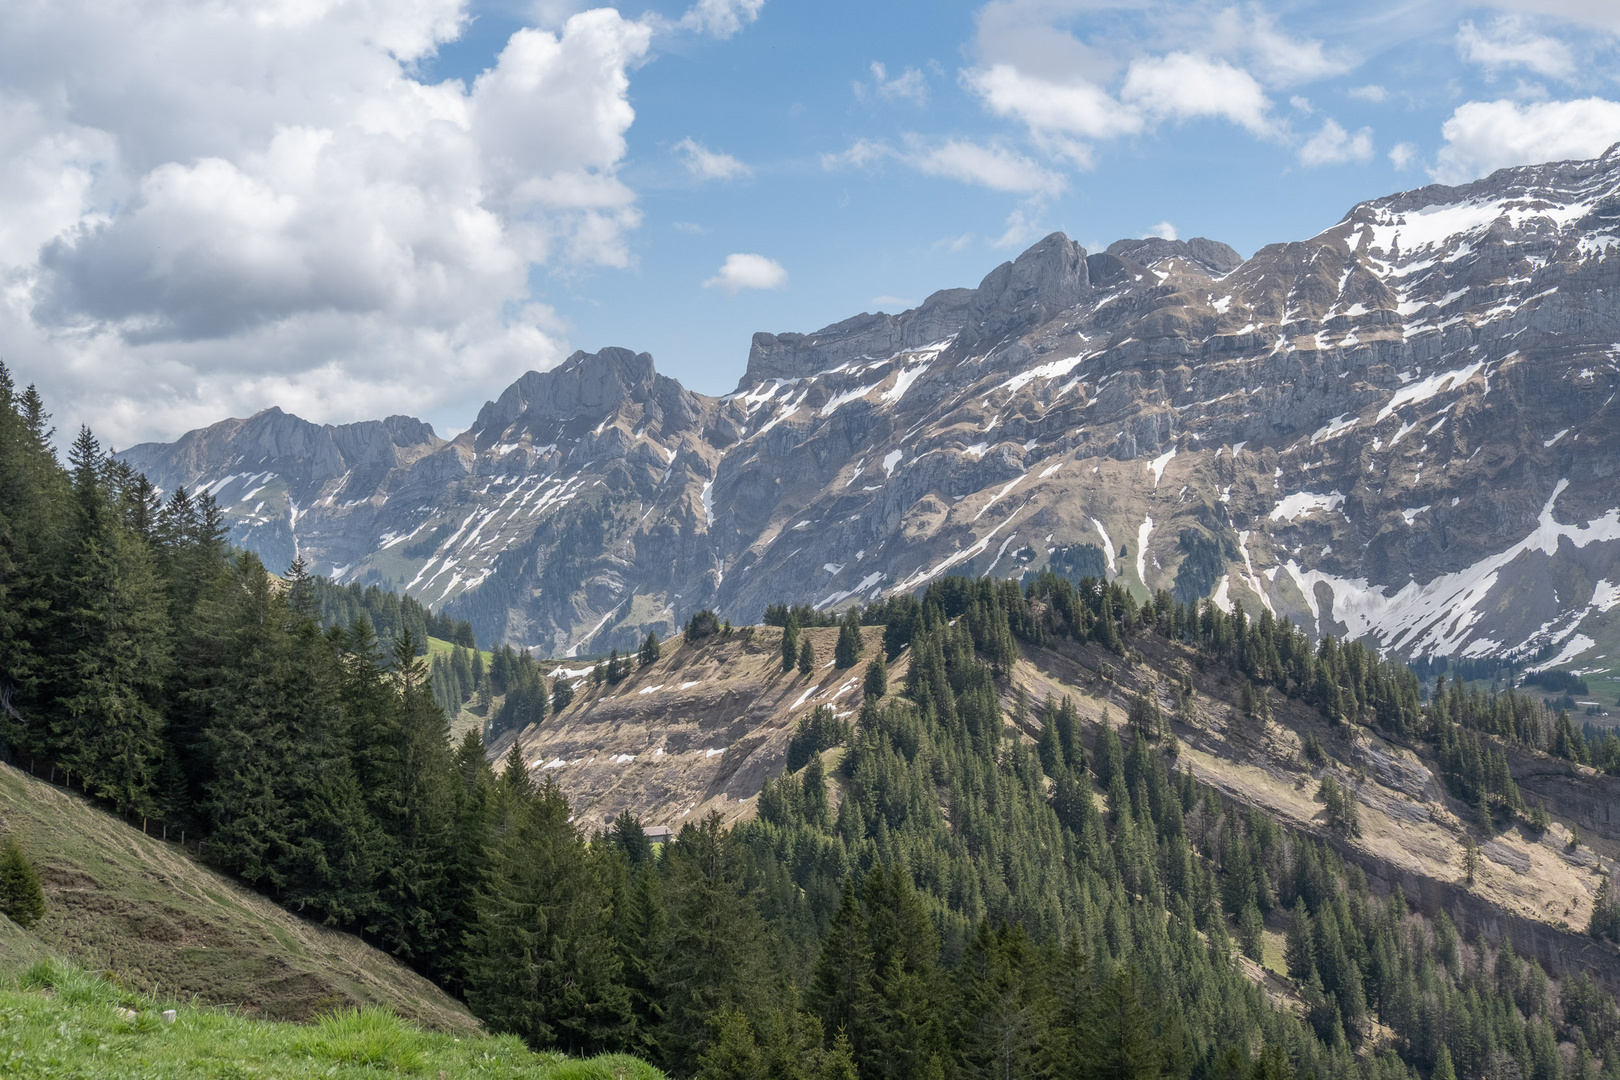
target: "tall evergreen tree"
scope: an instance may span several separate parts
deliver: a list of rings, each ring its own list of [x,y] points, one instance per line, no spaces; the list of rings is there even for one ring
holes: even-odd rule
[[[863,680],[863,697],[872,700],[880,699],[888,693],[888,682],[887,665],[883,650],[879,650],[876,656],[868,663]]]
[[[864,650],[857,607],[851,606],[840,623],[839,633],[835,648],[835,666],[840,669],[852,667],[858,661]]]
[[[784,626],[781,642],[781,669],[785,672],[793,670],[799,661],[799,628],[796,618],[790,614]]]
[[[466,983],[469,1002],[496,1030],[520,1034],[532,1045],[579,1054],[622,1048],[629,1042],[633,1028],[631,1005],[612,936],[612,913],[605,901],[601,862],[569,820],[568,803],[549,782],[537,789],[509,788],[500,812],[502,820],[476,925],[471,928]]]
[[[644,641],[639,652],[639,666],[646,667],[658,661],[661,655],[661,644],[655,632],[649,629],[647,637]]]
[[[158,812],[158,776],[163,757],[163,685],[169,662],[167,614],[147,542],[123,526],[103,484],[107,461],[90,430],[82,428],[71,453],[75,515],[57,578],[60,584],[55,601],[58,699],[53,741],[62,762],[84,778],[86,789],[112,802],[120,811],[144,816]]]
[[[447,937],[444,888],[453,823],[451,760],[446,716],[433,700],[422,661],[417,656],[415,635],[407,626],[396,638],[392,659],[392,695],[398,718],[399,754],[384,777],[386,806],[383,826],[390,835],[390,854],[380,879],[380,911],[377,921],[379,935],[390,952],[425,965],[443,948]]]

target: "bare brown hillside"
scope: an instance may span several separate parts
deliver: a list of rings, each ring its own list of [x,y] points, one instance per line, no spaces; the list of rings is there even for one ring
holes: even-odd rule
[[[1542,836],[1518,827],[1480,842],[1481,867],[1472,884],[1464,882],[1463,849],[1473,816],[1450,796],[1423,757],[1424,746],[1400,746],[1364,727],[1335,729],[1313,709],[1270,692],[1270,721],[1251,719],[1237,707],[1242,687],[1212,666],[1202,671],[1195,651],[1146,635],[1127,659],[1093,645],[1025,650],[1003,697],[1009,719],[1021,688],[1032,704],[1068,695],[1088,723],[1122,725],[1132,697],[1139,691],[1157,695],[1182,764],[1232,799],[1272,815],[1285,825],[1324,836],[1375,879],[1396,886],[1431,914],[1444,907],[1461,926],[1478,928],[1494,941],[1504,935],[1557,970],[1572,965],[1614,977],[1620,970],[1615,951],[1583,934],[1601,873],[1611,872],[1620,853],[1620,824],[1608,824],[1616,781],[1543,755],[1517,754],[1512,765],[1528,791],[1546,799],[1555,823]],[[856,667],[841,672],[830,666],[836,629],[807,630],[822,665],[812,677],[779,671],[780,629],[754,626],[688,646],[676,638],[660,661],[614,687],[591,688],[582,680],[580,696],[568,711],[520,734],[530,769],[560,785],[588,830],[629,808],[650,824],[675,826],[715,809],[729,822],[749,817],[765,777],[781,773],[795,722],[822,703],[855,720],[865,664],[880,646],[880,629],[867,627],[867,654]],[[1328,771],[1357,792],[1361,835],[1341,838],[1328,832],[1317,788]],[[1196,689],[1192,716],[1177,716],[1172,680],[1185,667]],[[1323,766],[1311,766],[1301,752],[1306,735],[1314,735],[1329,757]],[[907,664],[905,652],[890,668],[891,687],[901,686]],[[1028,721],[1019,737],[1038,737],[1038,720]],[[491,757],[505,755],[510,736],[491,746]],[[1571,847],[1571,824],[1579,828],[1580,842]]]
[[[560,785],[586,829],[601,825],[629,808],[648,824],[678,827],[685,820],[717,810],[728,823],[750,815],[765,777],[781,773],[795,723],[820,705],[829,705],[852,720],[859,706],[865,666],[881,647],[882,627],[865,627],[866,652],[854,668],[839,670],[832,665],[837,629],[803,629],[816,651],[818,665],[813,675],[780,671],[781,629],[759,625],[690,644],[678,638],[666,643],[663,658],[614,686],[593,687],[581,679],[577,698],[566,711],[518,734],[532,771]],[[498,761],[509,751],[512,734],[495,740],[489,752]],[[904,677],[905,657],[890,668],[891,682]],[[583,675],[588,669],[562,667],[562,677]]]

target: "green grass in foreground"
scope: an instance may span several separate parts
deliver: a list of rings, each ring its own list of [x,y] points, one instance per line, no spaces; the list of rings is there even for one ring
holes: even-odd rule
[[[376,1077],[381,1072],[429,1077],[463,1077],[538,1080],[660,1080],[662,1074],[637,1058],[615,1055],[583,1060],[530,1052],[516,1037],[458,1037],[428,1033],[382,1010],[343,1010],[308,1025],[251,1020],[220,1009],[150,1000],[62,961],[38,962],[0,988],[0,1076],[68,1078],[145,1078]],[[164,1023],[161,1012],[169,1007],[177,1010],[176,1023]],[[135,1009],[135,1020],[119,1015],[118,1009]]]

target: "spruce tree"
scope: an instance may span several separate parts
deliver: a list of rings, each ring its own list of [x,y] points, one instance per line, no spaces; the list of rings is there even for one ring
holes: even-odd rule
[[[1111,785],[1113,777],[1122,771],[1124,757],[1123,750],[1118,734],[1109,722],[1106,711],[1096,741],[1094,769],[1098,784],[1106,789]]]
[[[841,1031],[836,1034],[831,1047],[825,1054],[817,1080],[859,1080],[849,1039],[845,1032]]]
[[[790,614],[784,626],[781,644],[781,667],[784,672],[793,670],[799,661],[799,630],[796,618]]]
[[[554,714],[562,712],[572,703],[574,696],[574,690],[570,680],[558,674],[553,680],[552,693],[552,710]]]
[[[876,656],[868,663],[863,681],[863,698],[875,701],[886,695],[888,690],[887,664],[883,651],[879,650]]]
[[[807,1005],[819,1016],[825,1030],[843,1033],[852,1040],[864,1031],[865,1018],[860,1014],[861,1005],[872,992],[872,956],[853,878],[845,878],[840,905],[832,921],[813,970],[806,998]]]
[[[34,390],[19,395],[9,372],[0,364],[0,698],[8,707],[0,707],[0,742],[44,756],[53,752],[42,728],[50,698],[60,691],[55,684],[57,643],[53,642],[56,562],[53,556],[71,507],[67,478],[57,463],[49,443],[48,418]]]
[[[1156,700],[1145,692],[1140,692],[1133,697],[1129,710],[1127,723],[1139,738],[1151,741],[1158,737],[1161,720],[1160,710]]]
[[[835,650],[835,666],[840,669],[852,667],[863,653],[864,645],[861,635],[857,607],[851,606],[840,624],[840,628]]]
[[[967,1075],[998,1078],[1040,1075],[1046,1071],[1053,1046],[1051,1023],[1055,1010],[1041,957],[1022,927],[1006,927],[993,933],[983,921],[956,973],[959,988],[955,1011],[958,1051]]]
[[[767,1075],[765,1060],[758,1045],[749,1019],[741,1010],[726,1006],[710,1022],[710,1037],[707,1047],[698,1058],[696,1080],[764,1080]]]
[[[1430,1080],[1457,1080],[1456,1074],[1451,1055],[1446,1044],[1442,1041],[1437,1052],[1435,1064]]]
[[[1312,945],[1311,922],[1304,898],[1300,897],[1296,901],[1285,943],[1285,960],[1289,977],[1299,983],[1307,982],[1316,971]]]
[[[669,926],[654,980],[662,987],[663,1019],[657,1036],[665,1071],[680,1074],[693,1071],[707,1038],[707,1020],[727,1007],[757,1009],[768,1006],[773,997],[768,964],[767,927],[754,901],[747,854],[736,837],[723,830],[718,815],[712,813],[701,822],[684,828],[676,841],[666,846],[662,857]]]
[[[120,812],[144,815],[157,813],[158,774],[164,755],[163,682],[170,662],[167,612],[148,543],[122,525],[103,485],[107,462],[88,428],[82,430],[72,449],[74,518],[58,576],[60,584],[56,598],[57,716],[52,726],[56,750],[62,762],[85,779],[85,789],[111,801]]]
[[[0,847],[0,912],[24,928],[33,927],[45,914],[45,900],[38,873],[14,837],[8,837]]]
[[[418,657],[415,632],[406,625],[395,640],[391,672],[393,704],[398,720],[399,753],[390,776],[386,776],[388,812],[383,824],[391,838],[391,855],[380,882],[379,934],[388,951],[424,966],[444,946],[447,931],[443,921],[444,884],[452,835],[451,753],[447,740],[448,725],[444,713],[432,699],[424,665]]]
[[[286,697],[288,679],[296,678],[285,649],[280,598],[258,558],[249,553],[239,556],[232,578],[198,607],[186,670],[191,680],[187,695],[199,710],[203,804],[211,856],[223,867],[252,884],[283,886],[287,850],[295,831],[289,796],[295,772]]]
[[[661,655],[661,644],[655,632],[650,630],[641,647],[638,658],[640,667],[646,667],[658,661]]]
[[[813,673],[816,663],[816,655],[811,641],[807,635],[802,640],[797,660],[798,669],[801,674],[808,675]]]
[[[1120,967],[1112,978],[1103,982],[1098,1004],[1097,1025],[1090,1034],[1087,1056],[1090,1063],[1090,1075],[1102,1080],[1156,1080],[1161,1076],[1162,1046],[1155,1038],[1152,1015],[1143,998],[1141,974],[1133,964]]]
[[[947,992],[937,971],[940,943],[937,929],[903,864],[878,865],[868,872],[861,892],[866,914],[866,935],[871,957],[871,976],[860,1008],[862,1048],[860,1059],[864,1067],[878,1075],[920,1079],[931,1074],[948,1054],[941,1014]]]
[[[313,606],[290,588],[285,598],[282,672],[279,677],[286,736],[279,751],[285,754],[284,788],[288,807],[286,846],[279,871],[283,901],[298,907],[312,906],[336,924],[355,925],[375,912],[377,861],[386,844],[380,826],[370,812],[352,762],[349,720],[340,705],[343,674],[336,654],[319,628]]]

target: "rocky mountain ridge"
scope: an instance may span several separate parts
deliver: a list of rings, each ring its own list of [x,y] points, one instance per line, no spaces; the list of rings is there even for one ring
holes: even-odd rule
[[[901,315],[863,314],[811,334],[756,334],[737,390],[715,399],[656,373],[650,355],[608,348],[520,378],[452,441],[409,419],[321,428],[273,410],[123,453],[164,489],[205,487],[229,508],[236,539],[282,565],[296,552],[339,580],[385,583],[472,621],[482,641],[510,640],[556,656],[630,645],[652,628],[665,635],[701,606],[746,623],[780,600],[832,608],[955,573],[1017,575],[1047,567],[1103,572],[1131,586],[1263,609],[1409,657],[1483,657],[1535,650],[1540,662],[1597,671],[1620,665],[1620,426],[1613,411],[1620,366],[1620,146],[1597,159],[1509,169],[1463,187],[1432,186],[1363,203],[1314,238],[1265,247],[1246,260],[1215,241],[1123,240],[1095,254],[1054,233],[970,289],[946,289]]]

